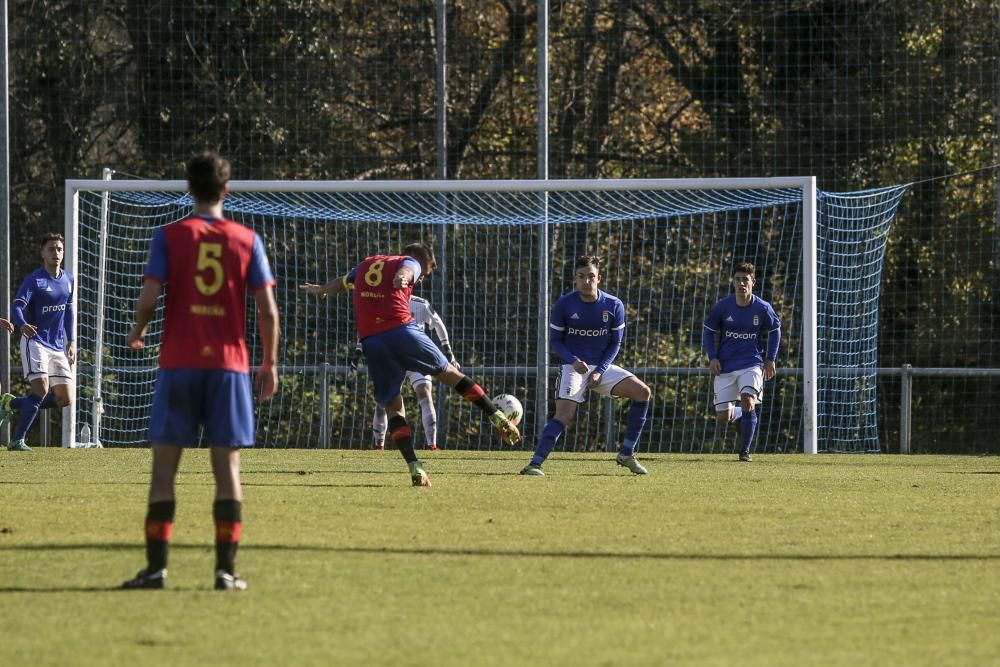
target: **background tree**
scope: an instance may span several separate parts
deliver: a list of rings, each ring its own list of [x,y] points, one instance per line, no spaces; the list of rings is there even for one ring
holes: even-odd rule
[[[995,2],[915,0],[904,5],[873,0],[552,0],[550,28],[552,177],[630,177],[816,175],[822,189],[833,191],[915,181],[892,233],[881,304],[881,365],[994,367],[998,242],[995,169],[983,169],[997,162],[998,40]],[[35,265],[34,238],[62,224],[64,179],[97,176],[109,166],[121,177],[179,178],[188,155],[208,147],[229,155],[240,179],[432,178],[435,164],[434,0],[249,1],[15,0],[10,5],[13,274],[19,276]],[[459,178],[530,178],[536,175],[537,7],[531,0],[454,0],[448,3],[449,175]],[[918,447],[945,451],[956,439],[974,449],[995,449],[984,382],[939,379],[919,387],[928,421],[917,424]],[[883,381],[884,444],[894,443],[897,385]],[[594,229],[557,242],[600,252],[612,241]],[[945,438],[941,415],[962,438]],[[664,279],[664,275],[643,272],[641,280]]]

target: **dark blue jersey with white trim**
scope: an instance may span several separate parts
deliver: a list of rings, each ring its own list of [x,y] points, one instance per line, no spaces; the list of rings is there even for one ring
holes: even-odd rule
[[[597,365],[596,372],[603,373],[619,353],[625,325],[625,309],[621,300],[599,289],[596,301],[588,302],[583,300],[579,291],[570,292],[559,298],[553,307],[550,323],[550,346],[564,364],[571,364],[577,358],[591,365]]]
[[[767,337],[767,360],[775,360],[780,342],[780,321],[770,304],[756,296],[752,296],[751,302],[745,306],[739,306],[734,293],[715,303],[704,323],[703,347],[708,357],[718,359],[723,373],[749,368],[762,365],[764,360],[764,338]]]
[[[72,340],[72,334],[74,322],[73,295],[75,284],[73,276],[68,272],[62,269],[57,277],[52,277],[45,268],[41,267],[28,275],[21,284],[15,296],[12,306],[12,320],[17,327],[27,324],[33,325],[37,332],[34,340],[48,348],[58,351],[64,351],[68,340]]]

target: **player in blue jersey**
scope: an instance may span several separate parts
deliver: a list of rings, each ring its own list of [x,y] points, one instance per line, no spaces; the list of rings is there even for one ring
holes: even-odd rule
[[[755,266],[747,261],[736,265],[732,280],[735,292],[717,302],[704,322],[703,347],[707,355],[710,372],[714,377],[714,404],[718,423],[723,426],[739,419],[740,449],[739,461],[752,461],[751,452],[758,425],[757,404],[762,400],[764,381],[772,379],[776,374],[775,363],[781,336],[780,321],[769,303],[754,295],[752,291],[755,283]],[[766,336],[766,356],[764,350]]]
[[[558,378],[554,417],[545,425],[531,461],[520,473],[524,475],[543,476],[541,466],[575,416],[579,404],[587,400],[589,392],[630,399],[625,438],[615,461],[637,475],[646,474],[647,470],[635,459],[635,448],[645,423],[651,394],[649,387],[631,372],[612,364],[620,349],[625,327],[625,309],[620,299],[599,289],[601,259],[596,256],[584,256],[576,261],[574,278],[575,290],[560,297],[553,307],[550,324],[550,346],[562,364]]]
[[[42,237],[40,244],[42,267],[27,275],[16,293],[12,307],[12,320],[22,335],[20,346],[24,376],[29,381],[31,390],[26,396],[16,397],[8,393],[0,397],[0,425],[16,410],[18,414],[8,448],[13,451],[31,451],[25,442],[25,438],[40,409],[55,407],[63,408],[70,405],[74,378],[72,367],[75,363],[76,353],[73,337],[74,327],[74,314],[73,301],[75,285],[73,276],[61,267],[64,255],[64,238],[60,233],[51,232]]]

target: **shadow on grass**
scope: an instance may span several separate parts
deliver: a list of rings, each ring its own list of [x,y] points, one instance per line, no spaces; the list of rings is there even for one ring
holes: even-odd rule
[[[295,551],[327,553],[397,555],[409,556],[502,557],[611,560],[622,559],[718,561],[905,561],[1000,561],[1000,554],[936,554],[902,553],[880,554],[738,553],[725,554],[690,552],[600,551],[585,551],[478,549],[427,547],[359,547],[336,545],[256,544],[240,544],[240,551]],[[91,551],[126,551],[141,550],[144,546],[139,542],[112,543],[52,543],[17,545],[0,545],[0,552]],[[177,542],[170,545],[171,550],[205,550],[207,543],[189,543]],[[1,593],[12,589],[0,587]]]
[[[958,554],[907,554],[903,553],[878,555],[864,554],[711,554],[691,552],[631,552],[623,551],[607,552],[421,548],[250,544],[240,546],[241,551],[298,551],[337,554],[366,554],[411,556],[508,558],[513,557],[539,559],[590,559],[601,560],[642,559],[672,561],[731,561],[736,562],[757,561],[761,562],[774,561],[810,562],[837,561],[932,562],[998,561],[1000,555]],[[139,551],[144,547],[137,543],[86,543],[76,544],[54,543],[27,545],[1,545],[0,552],[89,551]],[[0,586],[0,594],[31,593],[104,593],[121,591],[118,585],[106,587],[86,586],[77,587],[61,585],[48,587]],[[206,544],[173,543],[171,549],[205,550]],[[156,592],[161,595],[205,590],[201,588],[180,588],[172,587]]]
[[[54,593],[58,594],[65,593],[80,593],[103,592],[108,592],[117,589],[106,587],[94,587],[0,587],[0,593],[6,594],[21,593]]]
[[[275,487],[290,488],[294,487],[313,488],[386,488],[390,486],[397,486],[400,484],[378,483],[301,483],[294,482],[284,483],[272,483],[250,482],[242,481],[242,487]],[[123,485],[135,485],[149,487],[149,480],[139,482],[102,481],[96,482],[71,482],[72,486],[85,486],[89,485],[104,486],[111,484],[116,486]],[[204,482],[192,482],[181,479],[177,482],[179,487],[188,486],[210,486],[215,483],[210,479]],[[0,484],[13,485],[41,485],[52,486],[51,482],[6,481]],[[408,472],[401,472],[389,473],[361,471],[356,472],[368,474],[389,474],[408,479]]]
[[[81,486],[106,486],[110,484],[119,485],[132,485],[149,486],[149,480],[145,479],[138,481],[103,480],[93,481],[81,481],[73,479],[60,483],[64,485]],[[50,480],[34,481],[26,480],[0,480],[0,485],[50,486],[55,484]]]
[[[133,591],[124,589],[117,585],[104,587],[90,586],[82,586],[76,587],[70,586],[48,587],[41,586],[37,587],[0,587],[0,594],[11,593],[87,593],[100,593],[115,592],[132,593]],[[167,595],[173,593],[202,592],[210,589],[210,585],[206,587],[179,587],[172,584],[165,588],[154,590],[159,595]]]
[[[242,487],[261,487],[300,488],[386,488],[390,486],[400,486],[398,485],[382,484],[346,483],[342,484],[330,483],[251,483],[243,482]]]

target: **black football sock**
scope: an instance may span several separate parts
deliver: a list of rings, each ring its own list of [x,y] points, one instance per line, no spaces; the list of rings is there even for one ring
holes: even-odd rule
[[[412,430],[403,416],[394,416],[388,420],[388,430],[390,438],[402,455],[405,461],[409,464],[418,460],[414,451],[413,446]]]
[[[464,376],[453,389],[467,400],[473,403],[488,415],[494,414],[497,410],[490,397],[486,395],[482,387],[466,376]]]
[[[230,574],[235,574],[235,559],[242,531],[241,510],[241,502],[230,499],[225,500],[216,500],[213,505],[213,515],[216,532],[216,570],[222,570]]]
[[[175,501],[157,501],[149,504],[145,521],[145,531],[147,562],[147,571],[154,572],[167,567],[169,545],[172,535],[173,523],[176,505]]]

